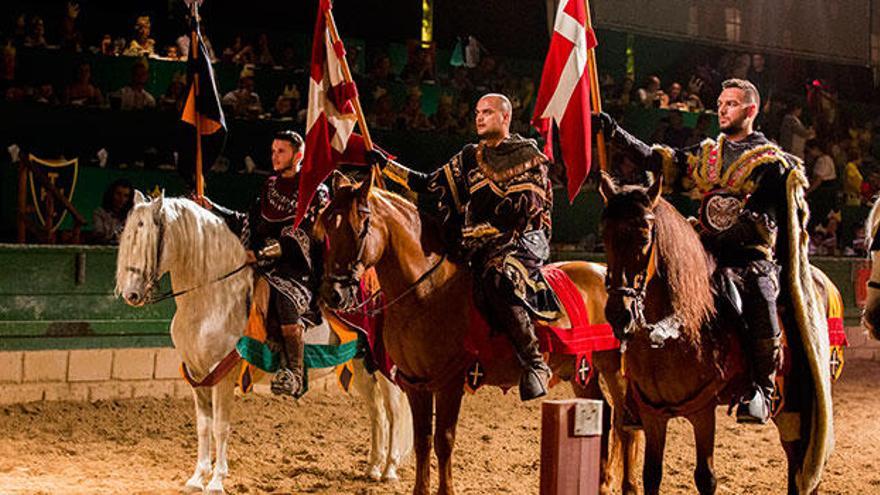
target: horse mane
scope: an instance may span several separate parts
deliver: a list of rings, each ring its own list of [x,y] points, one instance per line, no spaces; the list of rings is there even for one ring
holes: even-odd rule
[[[715,313],[714,295],[711,284],[711,274],[714,269],[714,261],[705,250],[697,233],[690,223],[669,202],[661,198],[654,210],[656,235],[655,240],[658,251],[658,261],[661,265],[662,275],[667,285],[669,295],[674,311],[682,320],[686,329],[696,333]]]
[[[407,198],[392,191],[375,187],[371,191],[371,197],[377,201],[387,205],[401,214],[410,225],[418,224],[420,232],[420,241],[423,246],[432,248],[431,250],[439,249],[448,250],[444,243],[441,223],[437,218],[426,213],[413,202]]]
[[[244,262],[244,248],[222,219],[187,198],[163,198],[160,214],[165,229],[163,245],[163,272],[172,269],[188,278],[220,276],[223,271],[232,269]],[[120,285],[128,266],[138,268],[146,272],[156,263],[156,245],[159,233],[157,228],[149,228],[145,234],[145,245],[151,248],[146,249],[124,234],[131,229],[135,229],[137,222],[143,221],[145,225],[153,225],[153,217],[156,213],[154,202],[137,205],[130,212],[119,244],[118,259],[126,261],[117,263],[117,293],[121,290]]]

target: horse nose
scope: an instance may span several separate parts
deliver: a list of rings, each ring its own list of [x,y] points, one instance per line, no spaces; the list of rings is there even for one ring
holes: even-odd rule
[[[605,308],[606,319],[611,326],[615,336],[620,340],[624,340],[626,333],[634,319],[630,311],[621,304],[615,305],[609,303]]]
[[[140,300],[140,295],[136,292],[129,292],[125,294],[125,300],[131,304],[137,304]]]

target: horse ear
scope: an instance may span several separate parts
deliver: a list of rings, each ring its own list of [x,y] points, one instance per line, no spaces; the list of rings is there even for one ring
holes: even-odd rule
[[[351,186],[352,182],[348,176],[343,173],[339,171],[334,169],[331,174],[331,186],[334,193],[343,187],[347,186]]]
[[[610,198],[617,194],[617,188],[612,177],[608,173],[604,171],[600,171],[600,184],[599,191],[603,198],[604,203],[607,204]]]
[[[158,204],[158,209],[161,209],[163,205],[165,196],[165,191],[166,190],[162,189],[159,195],[155,200]]]
[[[145,196],[140,190],[136,189],[134,191],[133,203],[134,205],[138,205],[146,202],[147,200]]]
[[[651,202],[651,207],[654,208],[656,207],[660,200],[663,187],[663,176],[660,174],[658,174],[652,185],[649,188],[647,192],[649,198]]]

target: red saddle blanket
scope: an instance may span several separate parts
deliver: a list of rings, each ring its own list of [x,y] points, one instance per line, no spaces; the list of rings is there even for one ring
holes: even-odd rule
[[[558,298],[570,321],[570,327],[558,327],[550,325],[546,322],[535,320],[535,330],[542,352],[571,355],[576,361],[576,380],[581,383],[586,383],[592,371],[592,352],[616,349],[620,348],[620,343],[614,336],[610,325],[606,323],[600,324],[591,323],[589,313],[577,287],[565,273],[555,265],[549,265],[542,268],[543,274]],[[492,332],[482,315],[475,308],[470,315],[470,330],[465,341],[465,347],[473,360],[467,371],[466,381],[469,391],[475,391],[480,385],[480,366],[484,369],[492,367],[496,361],[510,358],[514,352],[509,340],[502,332]]]

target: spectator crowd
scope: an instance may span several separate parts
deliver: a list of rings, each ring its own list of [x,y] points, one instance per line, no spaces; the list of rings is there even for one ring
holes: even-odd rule
[[[652,73],[638,85],[632,72],[618,78],[603,73],[601,85],[605,108],[626,125],[625,118],[631,110],[656,109],[662,114],[648,140],[676,147],[694,146],[715,133],[714,103],[723,80],[730,77],[748,78],[763,94],[759,129],[788,152],[805,161],[811,183],[807,195],[812,208],[813,251],[817,254],[864,254],[856,221],[845,222],[846,212],[868,206],[880,189],[880,132],[875,132],[876,123],[841,103],[833,87],[821,80],[814,80],[799,92],[785,92],[775,86],[774,69],[763,54],[729,52],[715,63],[701,62],[690,68],[676,68],[677,79]],[[152,61],[186,61],[191,47],[187,16],[174,20],[178,32],[161,38],[154,35],[154,19],[146,15],[132,15],[130,35],[118,38],[104,32],[84,34],[79,27],[80,5],[68,1],[51,19],[23,12],[6,25],[0,39],[0,98],[7,104],[101,108],[119,112],[141,111],[180,114],[188,86],[183,64],[163,92],[151,93],[149,86]],[[460,41],[448,63],[439,63],[437,47],[412,41],[406,45],[405,63],[381,48],[368,54],[361,45],[351,44],[348,52],[369,126],[373,129],[469,136],[474,132],[472,104],[479,95],[492,91],[505,93],[513,102],[512,132],[534,136],[530,123],[536,94],[540,60],[527,70],[513,70],[509,60],[492,55],[473,36]],[[282,121],[301,129],[305,124],[308,62],[290,39],[277,43],[268,32],[221,33],[230,40],[222,46],[212,44],[212,25],[202,21],[203,37],[212,62],[234,68],[238,84],[219,95],[228,119],[245,121],[266,120]],[[30,55],[43,51],[68,53],[76,61],[61,82],[21,75],[18,65]],[[93,77],[99,57],[130,57],[128,83],[120,88],[108,88],[96,83]],[[261,169],[246,149],[232,147],[217,167],[251,172]],[[613,171],[624,180],[638,182],[646,178],[635,164],[611,151]],[[257,86],[260,71],[276,71],[286,83],[269,92]],[[101,225],[110,225],[119,210],[111,193],[104,201]],[[116,165],[142,164],[144,159],[123,153],[116,157]],[[173,152],[162,165],[173,169]],[[688,195],[690,191],[682,189],[673,192]],[[837,231],[845,224],[845,236]]]

